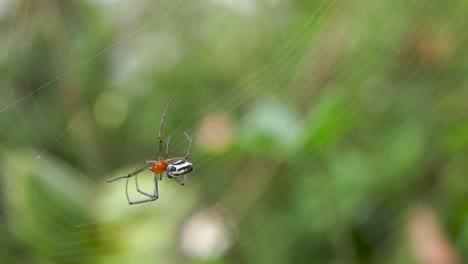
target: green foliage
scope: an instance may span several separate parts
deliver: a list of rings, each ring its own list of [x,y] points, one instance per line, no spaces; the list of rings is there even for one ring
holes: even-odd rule
[[[0,263],[9,263],[367,263],[433,263],[425,249],[432,245],[443,257],[444,264],[468,262],[468,119],[466,1],[186,1],[22,1],[0,2],[0,107]],[[125,194],[125,179],[108,184],[105,180],[142,166],[147,158],[157,159],[157,133],[163,108],[171,97],[177,97],[167,114],[163,138],[171,137],[170,156],[183,156],[189,143],[182,132],[187,131],[195,141],[190,159],[196,167],[184,188],[165,177],[159,184],[160,197],[156,202],[129,206]],[[137,178],[145,191],[153,189],[149,170]],[[138,198],[133,179],[129,182],[131,198]],[[417,239],[422,232],[428,239]]]

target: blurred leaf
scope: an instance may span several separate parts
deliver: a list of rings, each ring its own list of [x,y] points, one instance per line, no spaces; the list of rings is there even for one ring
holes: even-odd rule
[[[334,94],[330,94],[321,99],[314,107],[308,119],[308,129],[309,133],[305,138],[305,146],[310,152],[317,153],[324,152],[327,148],[331,147],[351,131],[352,128],[357,125],[359,121],[359,117],[356,109],[351,107],[347,101],[339,95]]]

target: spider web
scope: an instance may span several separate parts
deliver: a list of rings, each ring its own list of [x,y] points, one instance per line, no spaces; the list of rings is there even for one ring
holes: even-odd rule
[[[336,186],[324,177],[324,164],[310,159],[322,153],[341,161],[327,166],[335,175],[347,175],[345,164],[353,163],[356,174],[372,174],[374,168],[365,166],[350,150],[371,148],[376,153],[403,150],[406,156],[391,161],[404,169],[410,161],[417,163],[426,143],[420,138],[430,138],[423,126],[435,121],[442,131],[467,118],[456,115],[450,119],[421,122],[399,131],[399,126],[424,116],[432,97],[445,96],[438,103],[441,110],[454,111],[445,105],[468,80],[463,76],[454,76],[437,68],[446,65],[466,39],[451,40],[463,27],[462,12],[453,11],[457,5],[398,1],[398,5],[381,1],[316,1],[292,3],[288,1],[222,1],[78,1],[67,3],[24,1],[0,1],[2,46],[0,64],[0,121],[1,259],[11,263],[131,263],[153,259],[161,263],[188,261],[181,252],[197,257],[217,256],[238,241],[237,249],[253,263],[287,263],[287,230],[282,233],[275,228],[286,225],[290,211],[280,207],[277,217],[263,221],[251,216],[252,211],[260,211],[269,203],[295,197],[299,201],[292,210],[305,214],[324,214],[306,225],[310,232],[332,229],[347,230],[355,217],[357,205],[363,204],[367,194],[377,195],[392,181],[392,177],[366,184],[358,179],[336,178]],[[139,206],[127,206],[123,182],[105,183],[106,178],[129,172],[149,157],[157,158],[157,131],[162,110],[171,96],[178,96],[168,113],[164,137],[171,135],[171,154],[184,153],[188,144],[182,133],[186,130],[196,141],[191,159],[197,170],[184,189],[165,179],[159,185],[161,200]],[[219,214],[228,219],[226,240],[216,252],[179,247],[177,238],[183,235],[186,219],[196,218],[194,212],[213,220]],[[210,149],[210,139],[203,136],[203,121],[238,124],[226,146],[236,150]],[[250,220],[264,222],[245,226],[255,230],[254,236],[265,237],[274,229],[285,241],[262,246],[242,236],[249,232],[238,227]],[[343,249],[335,261],[347,264],[353,258],[352,239],[339,233],[331,242],[333,250]],[[311,186],[305,189],[287,183],[281,173],[286,163],[296,169],[298,184]],[[401,41],[407,43],[406,52],[417,57],[395,69],[395,60],[402,57]],[[331,195],[334,187],[354,190],[353,199]],[[277,181],[292,187],[294,193],[269,191]],[[417,81],[392,84],[388,72]],[[453,20],[433,26],[432,20],[453,13]],[[151,178],[143,175],[138,179],[145,190],[151,190]],[[272,259],[257,257],[274,248]],[[333,146],[342,137],[339,143],[344,152],[337,152]],[[425,40],[440,42],[435,46],[424,46]],[[352,130],[357,135],[349,138],[343,136]],[[316,199],[324,204],[302,202]],[[377,140],[368,147],[365,139]],[[376,165],[385,162],[376,158]],[[404,149],[408,143],[414,149]]]

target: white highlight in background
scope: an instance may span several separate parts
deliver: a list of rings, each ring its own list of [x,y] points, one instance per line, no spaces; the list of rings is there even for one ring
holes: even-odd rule
[[[13,5],[12,6],[13,1],[11,0],[0,0],[0,18],[3,18],[9,12]]]
[[[215,4],[220,5],[230,9],[235,12],[244,15],[254,15],[256,14],[258,9],[258,5],[256,0],[210,0]]]
[[[215,258],[223,254],[232,244],[232,235],[226,222],[227,219],[223,217],[213,209],[206,209],[196,213],[189,218],[187,220],[183,226],[181,234],[181,242],[180,247],[185,254],[192,257],[204,259],[210,259]]]

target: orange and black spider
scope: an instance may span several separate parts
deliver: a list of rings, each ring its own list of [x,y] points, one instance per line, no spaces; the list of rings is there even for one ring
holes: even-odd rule
[[[175,98],[174,96],[166,106],[161,119],[159,133],[158,137],[159,141],[159,156],[158,160],[146,160],[146,165],[128,174],[108,179],[107,182],[111,182],[123,178],[127,178],[126,185],[126,194],[128,202],[130,205],[148,202],[158,199],[158,174],[159,176],[159,180],[162,180],[162,173],[166,171],[166,176],[171,179],[176,179],[182,185],[186,184],[187,174],[193,170],[193,164],[187,160],[190,154],[191,148],[193,144],[193,141],[185,131],[184,132],[189,141],[189,146],[185,157],[167,158],[169,150],[170,141],[170,137],[167,138],[166,149],[164,156],[162,158],[163,140],[162,131],[167,111]],[[140,189],[138,184],[137,175],[147,169],[151,171],[153,175],[154,185],[154,193],[150,194],[145,192]],[[138,192],[148,197],[145,199],[135,201],[131,201],[128,192],[128,184],[131,176],[135,176],[136,187]],[[182,183],[179,181],[179,177],[183,177]]]

